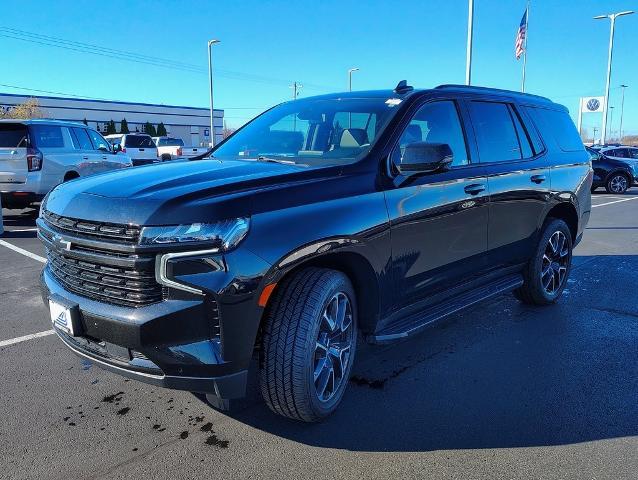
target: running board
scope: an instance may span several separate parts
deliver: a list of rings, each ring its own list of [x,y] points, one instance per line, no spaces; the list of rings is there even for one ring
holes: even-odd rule
[[[472,290],[433,306],[429,307],[426,311],[422,311],[400,319],[388,325],[384,329],[369,337],[369,342],[377,344],[388,343],[409,337],[422,331],[429,325],[443,318],[460,311],[468,307],[503,293],[511,291],[523,285],[523,279],[521,275],[517,274],[505,277],[477,289]]]

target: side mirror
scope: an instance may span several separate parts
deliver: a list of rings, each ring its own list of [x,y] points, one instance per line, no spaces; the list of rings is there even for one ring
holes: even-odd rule
[[[452,163],[453,159],[453,152],[448,144],[420,142],[416,142],[406,145],[402,156],[400,164],[396,165],[397,168],[402,175],[408,176],[420,173],[429,173],[447,170]]]
[[[113,151],[114,153],[118,153],[118,152],[122,151],[122,149],[121,144],[118,143],[113,145]]]

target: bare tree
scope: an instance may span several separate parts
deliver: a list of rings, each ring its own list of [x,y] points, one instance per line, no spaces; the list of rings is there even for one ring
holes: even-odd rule
[[[223,139],[225,139],[229,137],[231,135],[237,130],[236,128],[228,127],[225,121],[224,122],[222,130],[222,135]]]
[[[42,118],[46,117],[46,113],[40,106],[37,100],[33,98],[30,98],[23,103],[2,111],[0,111],[0,118],[30,119],[35,118]]]

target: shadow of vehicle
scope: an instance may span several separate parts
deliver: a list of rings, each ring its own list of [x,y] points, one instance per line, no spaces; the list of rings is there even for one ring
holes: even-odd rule
[[[507,295],[453,317],[413,339],[387,347],[366,346],[360,350],[349,389],[343,403],[335,414],[320,424],[300,424],[272,414],[262,403],[254,377],[245,406],[230,415],[237,420],[278,436],[313,446],[371,452],[407,452],[440,450],[527,447],[570,444],[603,439],[638,435],[638,310],[633,296],[638,256],[584,257],[575,269],[563,299],[554,306],[543,308],[523,306]],[[605,281],[618,286],[613,291],[600,285],[600,271],[610,272]]]
[[[39,212],[37,208],[29,208],[21,210],[3,210],[2,220],[4,227],[4,233],[1,238],[36,238],[35,223]]]

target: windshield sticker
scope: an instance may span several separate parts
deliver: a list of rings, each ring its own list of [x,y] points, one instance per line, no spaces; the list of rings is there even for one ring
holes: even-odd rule
[[[385,102],[388,106],[393,107],[400,104],[402,101],[401,99],[395,98],[391,98],[387,100]]]

